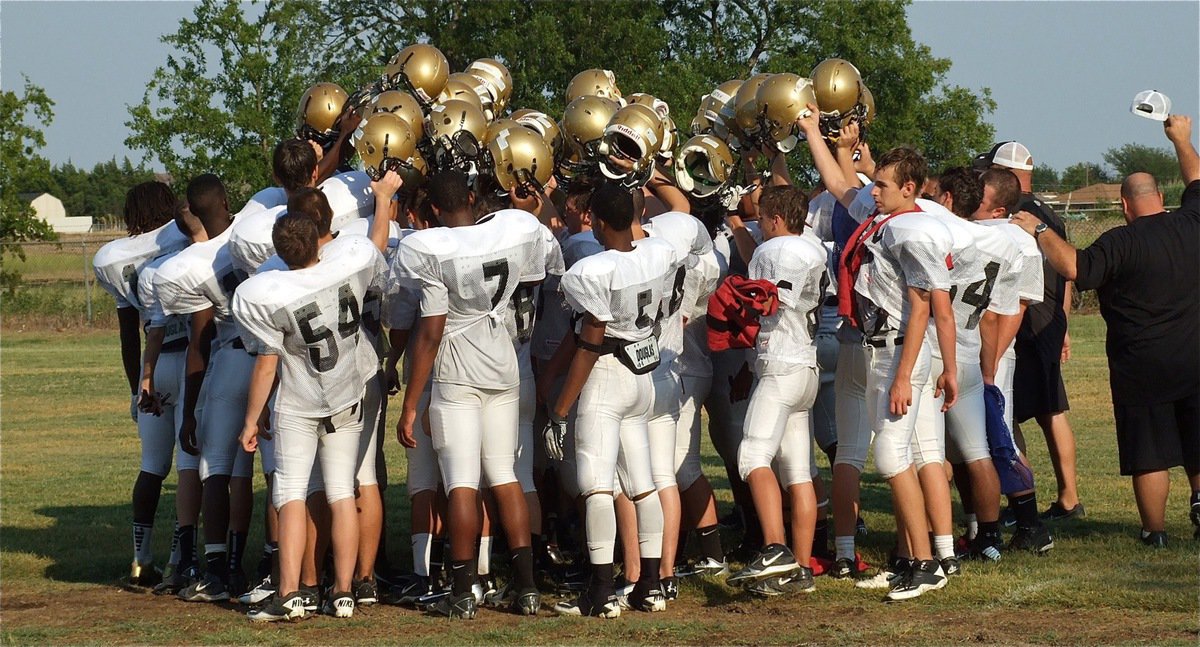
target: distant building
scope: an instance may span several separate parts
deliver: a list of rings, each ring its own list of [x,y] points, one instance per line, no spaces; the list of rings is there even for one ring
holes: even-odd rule
[[[88,232],[92,229],[93,219],[89,216],[68,216],[60,199],[48,193],[43,192],[21,194],[22,199],[26,200],[34,210],[36,217],[48,223],[55,232],[61,234],[75,234]]]
[[[1067,192],[1041,192],[1036,195],[1041,200],[1059,211],[1072,210],[1088,210],[1119,205],[1120,197],[1120,183],[1097,183]]]

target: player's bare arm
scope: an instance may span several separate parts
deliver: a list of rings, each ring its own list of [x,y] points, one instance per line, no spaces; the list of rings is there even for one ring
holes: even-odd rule
[[[854,156],[855,151],[859,148],[860,143],[859,136],[859,126],[857,121],[852,121],[843,128],[836,144],[836,157],[843,176],[852,187],[861,188],[862,184],[858,179]]]
[[[389,349],[388,356],[385,362],[385,375],[389,396],[399,393],[401,385],[398,370],[398,364],[407,346],[411,330],[407,329],[391,329],[389,333]]]
[[[397,424],[397,438],[403,446],[412,448],[416,446],[413,430],[418,413],[418,407],[421,394],[429,382],[434,360],[440,347],[446,323],[446,314],[422,317],[416,329],[416,337],[412,348],[409,352],[410,366],[410,376],[405,388],[405,394],[401,414]],[[426,426],[427,434],[430,427]]]
[[[145,348],[143,354],[141,380],[139,391],[138,407],[141,411],[157,416],[161,415],[163,404],[154,386],[154,369],[157,363],[165,336],[165,327],[158,326],[147,329],[146,334]]]
[[[141,343],[140,326],[140,316],[136,308],[131,306],[117,309],[121,348],[122,362],[131,395],[131,417],[136,421],[136,409],[138,394],[138,375]]]
[[[819,111],[816,105],[808,104],[809,114],[797,120],[797,124],[805,134],[816,167],[827,190],[834,195],[843,206],[849,208],[853,201],[857,191],[848,181],[830,150],[821,134],[819,124]]]
[[[741,217],[735,213],[731,213],[726,215],[726,223],[732,233],[735,245],[739,255],[744,259],[750,259],[758,245],[749,231]]]
[[[685,194],[663,173],[662,169],[656,166],[647,187],[650,191],[664,203],[669,211],[677,211],[685,213],[691,213],[691,205]]]
[[[553,413],[560,418],[565,418],[570,409],[578,398],[600,354],[577,345],[575,349],[563,386],[556,403],[552,409]],[[606,324],[596,320],[591,314],[586,314],[583,319],[578,339],[588,345],[598,347],[603,343]]]
[[[1192,122],[1190,116],[1173,114],[1168,116],[1164,124],[1165,133],[1168,139],[1174,146],[1180,166],[1181,177],[1185,184],[1200,179],[1200,157],[1191,142]]]
[[[191,318],[191,335],[188,346],[185,373],[185,389],[183,401],[184,411],[182,424],[180,430],[180,443],[184,450],[193,455],[198,454],[199,449],[196,436],[196,424],[195,412],[204,378],[209,363],[211,346],[215,333],[214,308],[207,308],[193,314]]]
[[[889,391],[890,413],[896,416],[906,415],[913,401],[913,391],[911,381],[912,372],[921,349],[921,341],[927,328],[930,312],[930,291],[909,287],[907,291],[907,298],[911,304],[909,317],[904,335],[908,343],[903,344],[901,358]]]
[[[403,185],[402,178],[394,171],[389,170],[380,180],[371,182],[370,186],[375,197],[375,205],[374,218],[368,235],[372,242],[381,253],[385,253],[387,249],[390,228],[390,224],[394,218],[396,207],[393,198]]]
[[[787,156],[772,147],[765,147],[765,154],[770,158],[770,165],[769,169],[771,175],[770,182],[772,186],[787,186],[794,185],[787,166]]]
[[[943,362],[943,372],[936,378],[935,397],[945,394],[941,411],[946,412],[953,406],[957,398],[956,330],[952,306],[948,291],[934,290],[929,294],[931,315],[934,319],[937,339]]]
[[[248,452],[256,451],[260,434],[269,439],[270,437],[266,430],[261,428],[261,423],[266,406],[275,385],[279,360],[279,355],[259,353],[256,358],[249,386],[244,424],[240,439],[243,449]]]

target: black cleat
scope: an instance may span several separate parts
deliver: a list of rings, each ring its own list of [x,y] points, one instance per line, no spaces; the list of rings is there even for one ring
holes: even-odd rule
[[[945,576],[949,577],[961,575],[961,567],[959,561],[956,557],[951,556],[939,560]]]
[[[1065,509],[1059,501],[1054,501],[1038,517],[1043,521],[1059,521],[1074,518],[1081,518],[1086,517],[1086,512],[1082,503],[1077,503],[1072,509]]]
[[[944,572],[937,560],[922,560],[914,562],[912,567],[888,594],[885,598],[888,601],[899,601],[911,599],[919,596],[928,591],[943,588],[947,582]]]
[[[294,592],[288,596],[281,598],[277,595],[272,595],[266,604],[247,613],[248,619],[252,622],[269,622],[298,620],[307,617],[308,612],[305,608],[303,599],[300,592]]]
[[[1048,529],[1043,524],[1030,528],[1023,528],[1019,527],[1012,537],[1008,546],[1009,550],[1025,550],[1040,554],[1044,554],[1054,547],[1053,539]]]
[[[353,583],[353,596],[357,606],[366,607],[376,604],[379,601],[376,584],[373,580],[358,580]]]
[[[448,594],[429,607],[430,613],[456,619],[473,619],[477,611],[477,604],[475,594],[469,591],[460,595]]]
[[[621,608],[615,594],[601,595],[602,599],[592,600],[593,592],[589,589],[573,600],[565,600],[556,604],[553,609],[558,615],[571,616],[597,617],[609,619],[616,618],[621,615]]]
[[[763,548],[756,558],[749,563],[742,569],[727,578],[726,583],[733,587],[758,579],[774,575],[782,575],[790,572],[799,566],[796,562],[791,550],[783,544],[772,544]]]
[[[747,587],[747,591],[757,596],[770,597],[799,593],[807,593],[815,590],[815,586],[811,567],[799,567],[791,572],[781,575],[773,576],[761,579]]]
[[[529,589],[519,593],[516,598],[512,603],[511,609],[519,615],[530,616],[536,616],[541,606],[540,592],[535,589]]]
[[[1148,532],[1143,530],[1140,539],[1143,544],[1152,548],[1157,549],[1167,548],[1168,544],[1168,539],[1166,531],[1158,531]]]

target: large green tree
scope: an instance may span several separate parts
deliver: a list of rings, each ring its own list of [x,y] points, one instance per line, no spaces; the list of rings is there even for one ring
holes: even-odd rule
[[[1098,164],[1090,162],[1080,162],[1067,167],[1061,175],[1061,191],[1069,191],[1098,183],[1107,183],[1113,180],[1110,174]]]
[[[223,179],[235,205],[254,191],[271,184],[270,154],[279,138],[294,128],[295,105],[312,75],[309,66],[318,49],[314,40],[297,31],[296,25],[309,23],[299,17],[312,8],[307,2],[269,2],[247,8],[235,2],[204,0],[196,5],[192,17],[181,20],[178,31],[161,39],[175,50],[153,74],[141,103],[130,108],[128,146],[157,158],[176,181],[186,182],[191,176],[214,171]]]
[[[54,103],[41,88],[24,78],[22,93],[0,90],[0,242],[7,243],[0,246],[0,286],[11,292],[19,285],[19,273],[4,259],[14,257],[24,260],[24,252],[18,243],[23,241],[55,239],[55,234],[46,222],[37,218],[29,202],[22,197],[21,192],[49,183],[50,163],[37,152],[46,145],[42,128],[52,122]]]
[[[156,72],[142,104],[132,109],[130,145],[160,157],[176,176],[213,168],[258,188],[269,175],[263,156],[273,140],[289,133],[295,102],[308,84],[323,80],[340,82],[348,91],[377,79],[389,58],[408,43],[429,42],[439,46],[455,71],[479,57],[497,57],[510,68],[515,82],[510,108],[530,107],[561,115],[566,86],[575,73],[593,66],[613,70],[624,93],[648,92],[669,102],[676,123],[685,131],[703,95],[723,81],[762,71],[807,74],[820,60],[837,55],[857,64],[876,100],[878,116],[870,135],[876,151],[904,143],[923,149],[934,169],[966,161],[992,143],[993,129],[985,118],[996,107],[988,90],[958,87],[945,80],[951,64],[911,38],[904,0],[868,2],[797,0],[679,0],[588,2],[517,0],[474,1],[466,0],[349,0],[270,2],[244,10],[241,5],[205,0],[167,41],[181,50]],[[219,60],[204,57],[211,50],[220,50]]]
[[[1119,147],[1110,149],[1103,155],[1107,164],[1115,169],[1117,177],[1123,177],[1136,172],[1146,172],[1154,176],[1159,183],[1166,184],[1179,180],[1179,163],[1174,152],[1164,148],[1154,147],[1138,144],[1130,143]]]

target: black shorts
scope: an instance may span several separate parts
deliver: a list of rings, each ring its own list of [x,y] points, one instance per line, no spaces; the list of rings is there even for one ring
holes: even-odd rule
[[[1142,472],[1159,471],[1182,465],[1190,474],[1200,471],[1200,394],[1172,402],[1148,405],[1114,405],[1114,413],[1119,455],[1120,473],[1127,476]]]
[[[1015,347],[1016,359],[1014,368],[1013,391],[1013,408],[1015,420],[1020,423],[1037,416],[1061,412],[1069,410],[1069,403],[1062,378],[1061,365],[1062,338],[1051,335],[1041,335],[1033,340],[1017,340]]]

